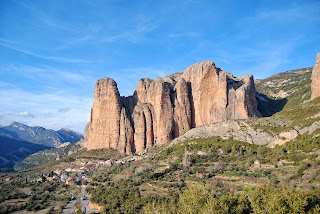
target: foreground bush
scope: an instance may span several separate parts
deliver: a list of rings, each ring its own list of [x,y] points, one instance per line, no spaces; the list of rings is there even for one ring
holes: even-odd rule
[[[145,205],[142,212],[146,214],[157,213],[190,213],[188,214],[197,213],[257,213],[320,213],[320,190],[318,189],[311,192],[300,191],[284,187],[276,189],[266,185],[262,185],[254,190],[237,194],[230,192],[217,196],[212,195],[210,189],[203,187],[191,188],[186,190],[180,195],[178,203],[170,206],[164,202],[158,203],[152,202]]]

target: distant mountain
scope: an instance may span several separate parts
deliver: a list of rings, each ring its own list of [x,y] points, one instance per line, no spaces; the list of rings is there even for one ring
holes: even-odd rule
[[[15,139],[6,135],[1,135],[0,133],[0,168],[11,168],[18,162],[22,160],[31,154],[42,150],[48,149],[51,148],[43,145],[35,144],[25,141]]]
[[[83,137],[83,135],[70,129],[64,128],[61,129],[57,131],[60,136],[64,139],[64,142],[68,142],[72,143],[77,142]]]
[[[62,144],[66,142],[74,143],[79,141],[83,136],[82,134],[76,132],[69,129],[60,129],[59,131],[55,131],[50,129],[46,129],[42,127],[32,127],[16,122],[15,122],[8,126],[0,127],[0,133],[4,136],[11,137],[17,140],[21,140],[31,142],[31,143],[44,145],[48,147],[57,147]]]
[[[37,152],[33,154],[32,154],[23,160],[17,163],[14,167],[15,170],[19,171],[24,170],[40,165],[48,163],[52,161],[59,160],[65,157],[80,151],[80,150],[84,149],[82,145],[83,141],[83,140],[78,141],[80,142],[74,143],[66,143],[61,145],[57,148],[48,149]]]

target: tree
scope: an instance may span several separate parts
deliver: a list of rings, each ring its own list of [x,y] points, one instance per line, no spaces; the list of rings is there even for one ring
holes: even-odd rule
[[[201,186],[199,187],[192,187],[188,189],[180,195],[179,202],[178,201],[179,209],[182,213],[192,214],[193,213],[199,213],[204,205],[205,205],[209,196],[209,192],[208,191],[205,187]]]

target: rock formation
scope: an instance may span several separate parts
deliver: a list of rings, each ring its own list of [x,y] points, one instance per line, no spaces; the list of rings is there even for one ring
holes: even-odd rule
[[[146,78],[140,80],[133,95],[128,97],[120,97],[116,83],[112,79],[106,78],[98,80],[95,89],[93,106],[91,112],[91,118],[85,130],[85,140],[87,149],[106,148],[113,148],[118,150],[123,153],[130,153],[143,151],[152,146],[167,143],[172,139],[183,134],[192,128],[201,126],[216,122],[233,119],[246,119],[260,115],[257,109],[256,93],[252,75],[247,75],[240,78],[235,78],[230,74],[216,67],[212,61],[207,61],[194,64],[184,71],[166,77],[153,80]]]
[[[271,127],[276,124],[282,123],[282,127],[290,126],[290,122],[286,120],[286,122],[277,120],[266,120],[266,118],[263,118],[264,123],[260,120],[229,120],[210,124],[192,129],[180,136],[171,141],[170,146],[178,144],[187,140],[201,138],[220,137],[225,140],[232,138],[234,140],[245,142],[252,144],[261,145],[265,145],[270,148],[273,148],[277,145],[281,146],[287,143],[296,139],[300,135],[311,135],[315,133],[320,129],[320,121],[314,121],[311,125],[307,126],[295,126],[288,130],[280,132],[275,132],[261,128],[267,124]],[[320,114],[319,113],[309,118],[320,118]]]
[[[312,82],[311,89],[312,93],[311,100],[312,100],[320,96],[320,51],[317,55],[316,60],[316,62],[313,68],[312,73]]]

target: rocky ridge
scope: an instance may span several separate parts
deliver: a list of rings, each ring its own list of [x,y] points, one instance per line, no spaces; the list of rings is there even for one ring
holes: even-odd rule
[[[57,147],[62,144],[66,142],[74,143],[79,141],[83,136],[82,134],[76,132],[66,128],[56,131],[37,126],[33,127],[21,123],[15,122],[7,126],[0,127],[0,134],[8,136],[17,140],[29,141],[31,143],[44,145],[50,147]]]
[[[311,80],[311,75],[313,67],[309,67],[305,68],[302,68],[279,73],[276,74],[265,79],[256,79],[255,82],[256,89],[259,93],[275,99],[283,99],[288,97],[292,95],[302,88],[296,86],[306,85],[310,88]],[[258,95],[258,101],[264,98]]]
[[[85,145],[88,149],[107,148],[114,148],[123,153],[131,153],[143,151],[151,146],[164,144],[177,137],[183,134],[192,128],[232,119],[247,119],[254,117],[260,116],[257,106],[255,86],[252,75],[247,75],[240,78],[235,78],[230,74],[216,67],[212,61],[207,61],[194,64],[182,72],[153,80],[146,78],[140,80],[134,93],[133,96],[125,97],[120,96],[116,82],[109,78],[105,78],[98,80],[95,87],[94,98],[90,121],[86,127],[85,132]]]
[[[263,145],[273,148],[277,145],[282,145],[295,139],[300,135],[309,135],[313,134],[316,130],[320,128],[320,121],[317,121],[306,127],[295,127],[286,131],[283,131],[279,133],[272,133],[265,130],[257,127],[258,121],[231,120],[225,121],[211,124],[201,127],[190,130],[172,141],[169,146],[172,146],[184,141],[191,139],[216,137],[220,137],[225,140],[232,138],[237,141],[246,142],[250,144]]]

